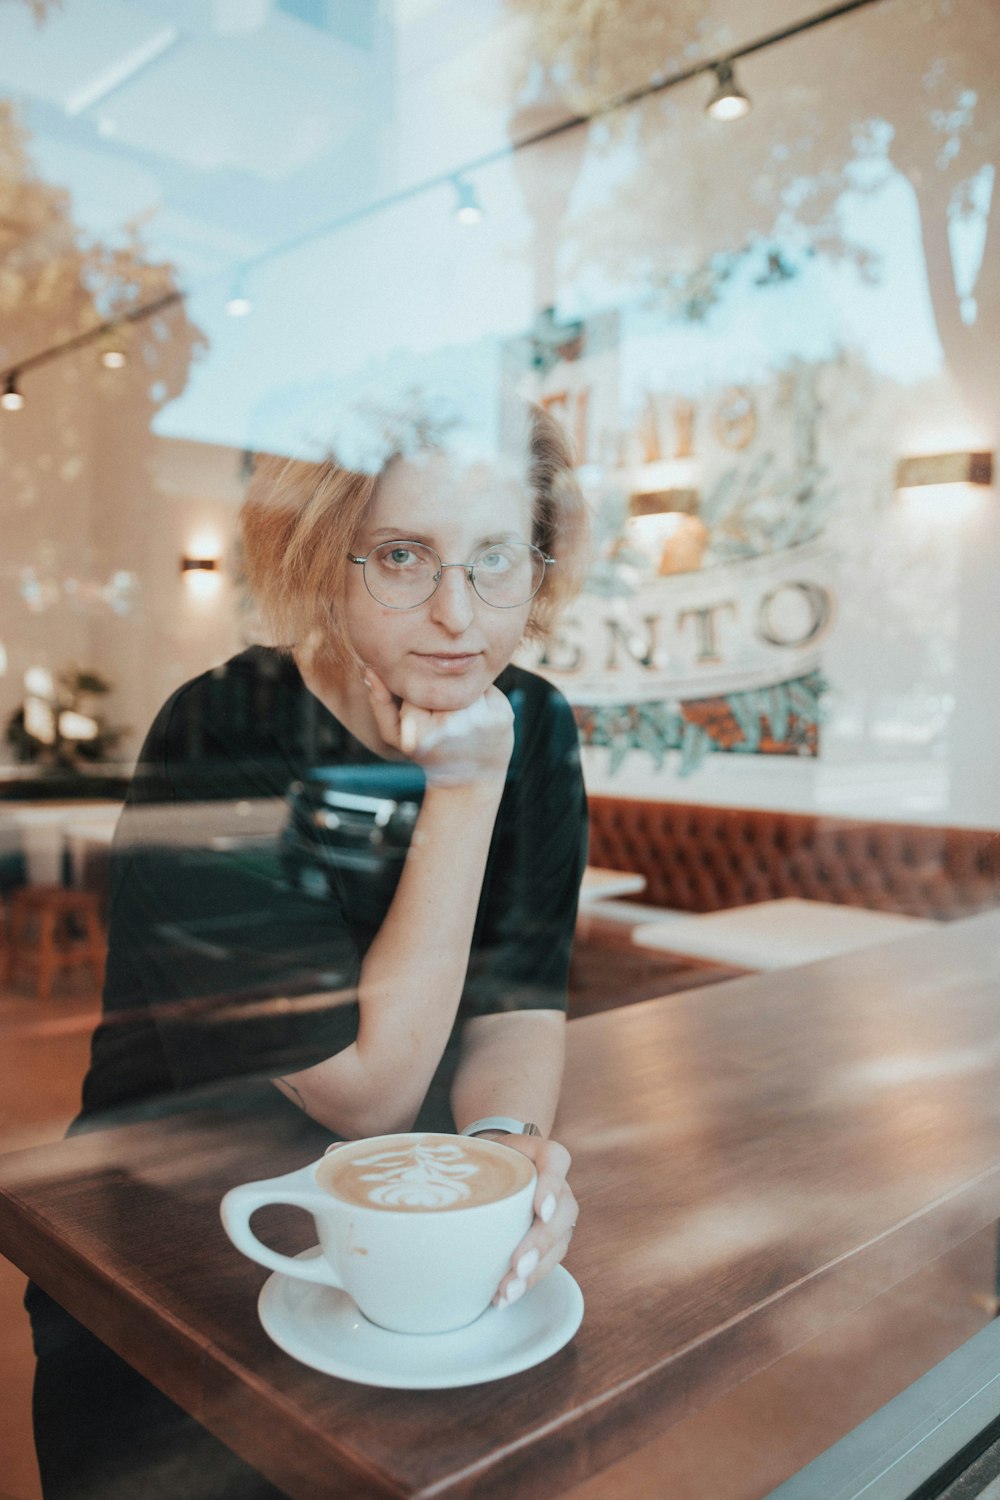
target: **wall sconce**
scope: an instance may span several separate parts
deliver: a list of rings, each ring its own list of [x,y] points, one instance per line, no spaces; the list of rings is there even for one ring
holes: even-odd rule
[[[670,488],[637,490],[630,495],[628,529],[630,537],[636,547],[648,556],[660,576],[699,570],[708,541],[708,529],[698,516],[699,491],[689,485],[681,484]],[[667,463],[645,465],[651,479],[653,469],[681,467]]]
[[[895,482],[896,489],[958,484],[991,485],[993,480],[993,454],[989,452],[955,452],[904,458],[897,463]]]
[[[650,491],[634,492],[629,498],[629,519],[633,520],[645,517],[673,514],[695,515],[699,507],[699,494],[696,489],[684,487]]]
[[[898,461],[895,474],[895,488],[911,508],[930,518],[953,519],[972,508],[985,488],[993,483],[994,455],[990,452],[959,451],[955,452],[907,457]]]
[[[198,598],[207,598],[214,595],[221,581],[221,560],[217,557],[183,555],[180,561],[180,570],[190,592]]]

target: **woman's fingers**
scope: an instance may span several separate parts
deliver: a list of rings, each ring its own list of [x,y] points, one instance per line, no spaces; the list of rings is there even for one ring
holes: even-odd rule
[[[542,1225],[537,1218],[531,1230],[515,1253],[511,1270],[500,1286],[495,1303],[502,1308],[520,1299],[526,1291],[543,1279],[566,1255],[576,1223],[578,1204],[571,1190],[565,1185],[548,1225]]]
[[[535,1158],[536,1170],[538,1175],[534,1203],[536,1216],[544,1225],[552,1220],[560,1194],[567,1190],[566,1181],[571,1163],[570,1152],[559,1143],[551,1140],[539,1141],[539,1148]]]
[[[366,667],[363,678],[368,690],[370,704],[379,734],[386,744],[402,751],[407,757],[419,759],[422,743],[436,715],[397,699],[371,667]]]
[[[557,1265],[566,1254],[579,1211],[577,1201],[566,1180],[571,1161],[570,1153],[559,1142],[529,1137],[511,1137],[509,1145],[529,1156],[535,1163],[538,1176],[534,1201],[535,1216],[532,1226],[514,1253],[510,1270],[501,1283],[494,1301],[498,1307],[509,1306]]]
[[[454,786],[495,778],[505,773],[513,746],[513,713],[507,698],[491,685],[484,694],[463,709],[447,711],[428,710],[396,698],[371,667],[365,667],[364,678],[375,725],[384,742],[424,768],[430,784]]]
[[[465,708],[453,711],[427,714],[428,723],[421,733],[418,757],[432,784],[454,786],[498,778],[505,774],[513,748],[513,714],[509,701],[495,686],[490,686],[483,695]]]
[[[431,727],[434,716],[427,711],[416,708],[404,702],[399,709],[399,747],[407,757],[416,758],[422,752],[425,740]]]

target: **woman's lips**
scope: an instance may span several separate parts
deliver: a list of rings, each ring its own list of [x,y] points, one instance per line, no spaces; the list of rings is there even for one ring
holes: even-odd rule
[[[414,653],[418,658],[439,672],[460,674],[478,663],[481,653]]]

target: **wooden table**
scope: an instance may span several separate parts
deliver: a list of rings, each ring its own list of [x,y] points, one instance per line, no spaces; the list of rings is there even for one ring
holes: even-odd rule
[[[0,1248],[136,1366],[294,1497],[472,1496],[527,1500],[555,1495],[634,1450],[1000,1217],[1000,913],[809,967],[743,979],[573,1022],[564,1100],[556,1132],[574,1151],[573,1181],[584,1208],[568,1264],[584,1290],[587,1312],[575,1341],[545,1364],[496,1384],[440,1393],[372,1390],[314,1374],[273,1347],[257,1324],[253,1305],[266,1272],[239,1257],[218,1227],[217,1204],[226,1185],[299,1164],[302,1144],[246,1124],[194,1117],[102,1133],[0,1159]]]

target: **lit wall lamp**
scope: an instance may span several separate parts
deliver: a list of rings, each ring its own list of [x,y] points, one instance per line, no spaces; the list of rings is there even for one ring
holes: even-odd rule
[[[952,519],[975,506],[984,489],[992,485],[994,472],[994,455],[990,452],[959,451],[947,453],[906,457],[897,462],[894,487],[911,508],[931,518]]]
[[[991,452],[955,452],[904,458],[897,462],[895,484],[897,490],[931,486],[966,484],[988,486],[992,484],[994,457]]]
[[[708,540],[708,529],[698,516],[699,492],[689,483],[684,482],[693,466],[688,459],[647,464],[641,472],[649,477],[643,482],[668,479],[667,470],[678,470],[676,474],[669,476],[674,482],[659,488],[638,488],[630,495],[628,529],[630,537],[635,546],[649,557],[660,577],[700,569]]]
[[[180,570],[190,592],[197,598],[208,598],[215,594],[221,581],[221,560],[217,557],[184,555],[180,562]]]

